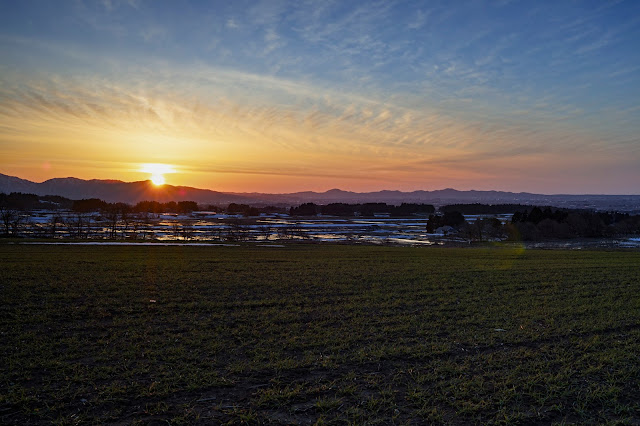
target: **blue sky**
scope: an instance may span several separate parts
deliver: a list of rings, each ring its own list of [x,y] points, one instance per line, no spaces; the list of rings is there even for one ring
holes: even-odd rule
[[[172,163],[178,171],[168,182],[225,190],[281,192],[338,187],[355,190],[396,189],[492,189],[554,193],[638,193],[640,173],[640,2],[632,1],[383,1],[379,2],[303,1],[73,1],[0,1],[0,140],[1,172],[37,180],[62,176],[139,179],[139,162]]]

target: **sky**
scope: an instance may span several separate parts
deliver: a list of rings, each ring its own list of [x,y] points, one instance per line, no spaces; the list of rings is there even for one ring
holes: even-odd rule
[[[461,189],[523,191],[549,194],[568,193],[640,194],[640,1],[523,0],[387,1],[286,1],[38,0],[0,0],[0,172],[39,182],[56,176],[136,181],[150,178],[147,163],[164,163],[166,183],[225,191],[279,193],[337,188],[354,191]]]

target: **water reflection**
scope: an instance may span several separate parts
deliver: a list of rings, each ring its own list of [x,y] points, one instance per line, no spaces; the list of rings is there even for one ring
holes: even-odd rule
[[[244,218],[237,215],[227,215],[210,212],[195,212],[189,215],[181,214],[131,215],[114,221],[95,213],[81,215],[71,212],[49,211],[36,211],[23,214],[20,235],[26,237],[37,237],[67,239],[105,240],[109,239],[128,240],[218,242],[224,243],[247,241],[268,242],[289,240],[293,241],[344,242],[383,244],[433,245],[456,242],[461,243],[467,242],[462,238],[426,233],[426,218],[339,218],[324,217],[300,219],[279,215]],[[561,241],[526,244],[532,246],[579,248],[584,247],[621,247],[640,248],[640,238],[624,238],[593,241]],[[508,215],[503,215],[499,218],[502,222],[508,220]],[[474,221],[479,216],[468,216],[467,221]]]

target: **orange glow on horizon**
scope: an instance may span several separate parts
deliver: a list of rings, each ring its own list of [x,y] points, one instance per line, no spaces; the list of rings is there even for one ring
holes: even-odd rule
[[[143,164],[140,170],[142,172],[151,174],[150,181],[156,186],[161,186],[165,184],[166,180],[163,174],[171,173],[175,173],[176,171],[174,167],[170,165],[157,163],[147,163]]]
[[[151,176],[151,180],[153,184],[157,186],[161,186],[165,184],[166,182],[166,180],[163,175],[155,174]]]

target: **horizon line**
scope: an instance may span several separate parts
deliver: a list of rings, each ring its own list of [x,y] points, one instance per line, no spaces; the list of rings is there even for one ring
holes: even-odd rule
[[[250,192],[222,191],[206,188],[201,188],[184,185],[174,185],[167,183],[159,187],[185,188],[237,195],[244,194],[286,195],[298,194],[307,192],[319,194],[325,194],[332,191],[338,191],[356,194],[370,194],[380,192],[397,192],[405,194],[410,194],[416,192],[439,192],[449,190],[459,192],[488,192],[505,193],[517,195],[522,194],[548,196],[624,196],[640,196],[640,193],[631,194],[617,193],[606,194],[604,193],[557,193],[553,194],[522,191],[518,192],[495,189],[483,190],[485,189],[458,189],[450,187],[430,190],[424,189],[418,189],[409,191],[405,191],[397,189],[380,189],[373,191],[369,191],[359,192],[346,189],[336,188],[331,188],[324,191],[319,191],[307,190],[288,192],[258,192],[254,191]],[[52,180],[73,179],[88,182],[92,181],[113,182],[128,184],[143,182],[149,183],[150,185],[155,186],[150,179],[131,181],[125,181],[117,179],[97,179],[99,178],[85,179],[79,178],[72,176],[50,178],[40,182],[33,181],[16,176],[0,173],[0,175],[18,179],[40,185]]]

